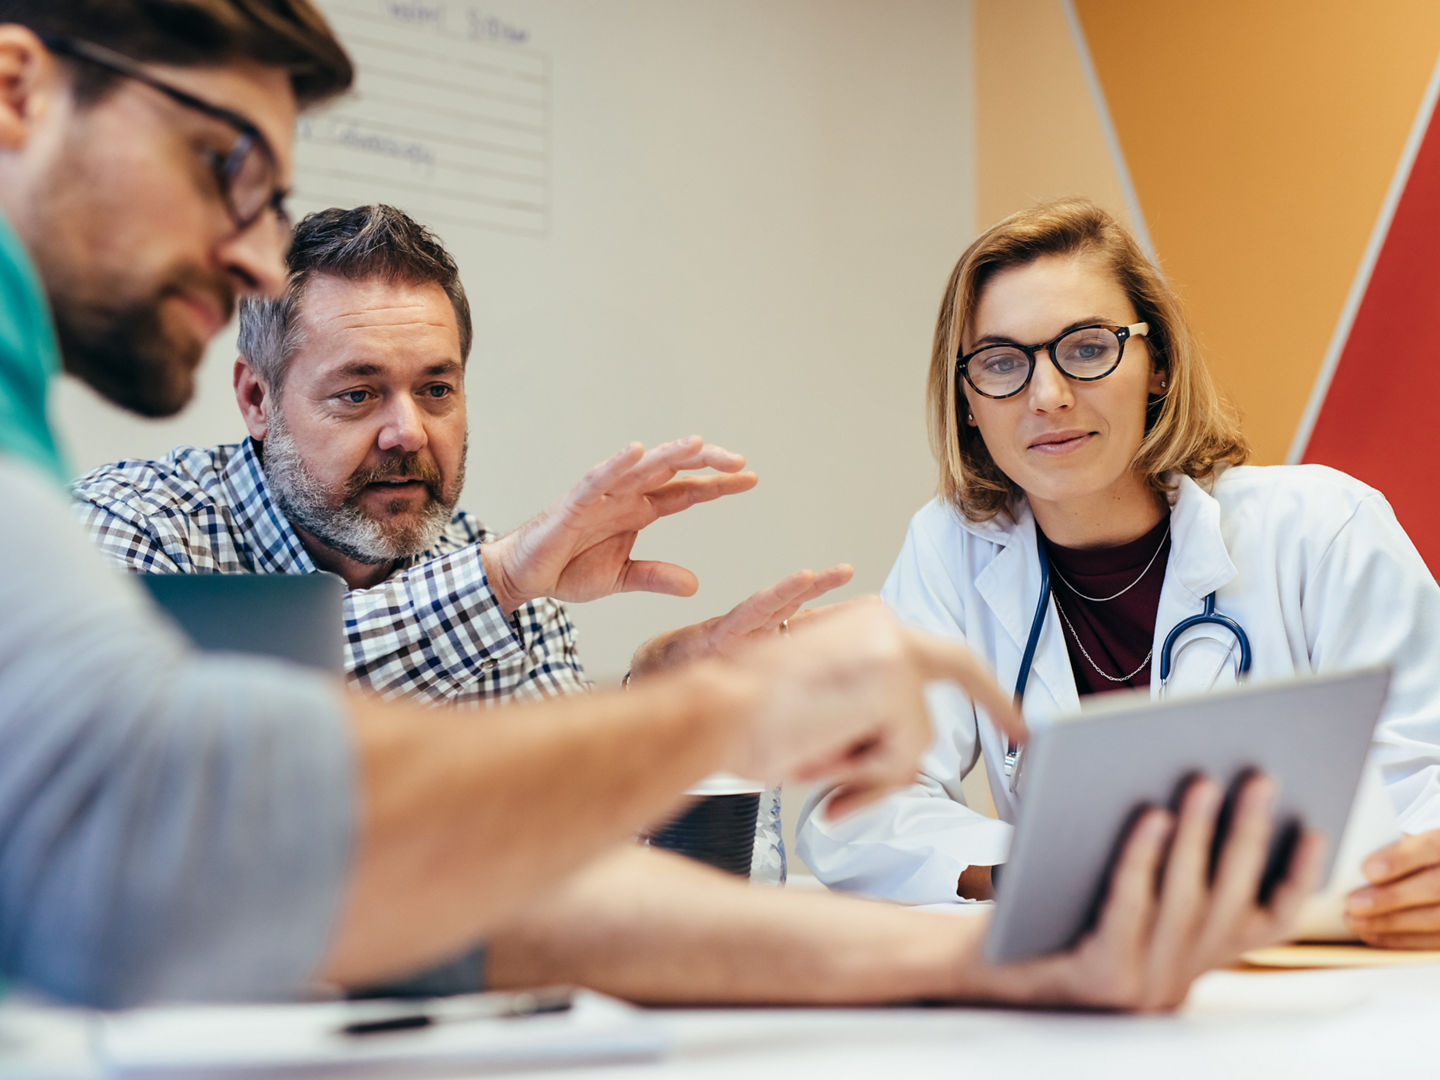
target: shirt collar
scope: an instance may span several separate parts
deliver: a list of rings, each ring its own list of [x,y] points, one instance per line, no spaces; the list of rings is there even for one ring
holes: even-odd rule
[[[1238,572],[1228,552],[1221,525],[1219,504],[1212,491],[1224,469],[1220,466],[1203,484],[1178,472],[1167,473],[1163,478],[1169,490],[1172,549],[1168,572],[1196,597],[1202,597],[1233,580]],[[1031,562],[1037,557],[1036,527],[1028,503],[1022,498],[1015,501],[1010,510],[983,522],[972,522],[956,509],[955,515],[963,529],[1003,548],[1018,547]]]
[[[221,475],[221,483],[240,533],[254,545],[252,555],[257,573],[313,573],[318,569],[290,522],[273,500],[259,455],[252,439],[247,437],[225,465]]]
[[[1172,550],[1170,561],[1177,579],[1190,593],[1193,600],[1199,600],[1233,580],[1239,573],[1228,551],[1221,522],[1220,505],[1212,490],[1224,470],[1221,466],[1202,484],[1186,475],[1169,474],[1167,478],[1173,483],[1171,496]]]

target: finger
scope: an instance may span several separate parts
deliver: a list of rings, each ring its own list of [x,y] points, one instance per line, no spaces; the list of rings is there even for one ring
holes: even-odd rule
[[[638,442],[632,442],[609,459],[591,468],[569,494],[569,499],[577,505],[589,505],[607,493],[613,485],[642,459],[645,453],[643,445]]]
[[[911,765],[905,769],[877,768],[873,762],[865,762],[858,766],[851,764],[851,757],[832,762],[832,767],[817,778],[838,780],[838,786],[827,801],[825,811],[827,819],[837,819],[857,811],[900,789],[910,786],[916,779],[913,765],[914,757],[910,758]]]
[[[701,437],[697,435],[672,442],[660,448],[663,453],[657,454],[657,459],[666,462],[670,467],[679,470],[709,467],[722,472],[736,472],[744,468],[746,456],[714,444],[705,443]]]
[[[1410,875],[1421,869],[1440,864],[1440,829],[1408,836],[1369,856],[1362,865],[1362,871],[1371,883],[1380,884]]]
[[[1255,907],[1274,829],[1273,808],[1277,792],[1274,782],[1265,776],[1255,776],[1245,782],[1236,799],[1234,813],[1224,839],[1213,886],[1210,926],[1211,934],[1222,939],[1228,937],[1235,925]]]
[[[1025,739],[1026,727],[1023,718],[1014,703],[1011,695],[1002,690],[986,667],[965,645],[906,628],[902,633],[923,677],[932,680],[945,679],[955,682],[982,708],[1005,734],[1017,741]]]
[[[837,820],[855,813],[876,802],[893,791],[893,787],[878,787],[861,784],[847,784],[837,789],[826,802],[824,814],[826,820]]]
[[[656,561],[641,560],[628,562],[622,571],[616,592],[647,592],[678,596],[691,596],[698,590],[698,579],[692,571],[675,564]]]
[[[809,570],[801,570],[788,576],[777,583],[750,596],[722,617],[717,631],[739,637],[760,629],[772,629],[786,615],[780,614],[788,608],[793,612],[808,592],[816,574]]]
[[[848,583],[853,578],[854,568],[848,564],[841,564],[818,572],[813,575],[813,581],[807,591],[798,599],[798,603],[804,604]]]
[[[1324,856],[1329,844],[1324,835],[1316,830],[1308,830],[1300,839],[1292,853],[1285,877],[1278,883],[1272,892],[1269,906],[1271,915],[1270,940],[1284,940],[1291,937],[1304,901],[1321,886],[1324,866]],[[1260,943],[1247,942],[1246,947],[1254,947]]]
[[[1156,912],[1155,881],[1166,843],[1173,830],[1173,819],[1167,812],[1152,807],[1144,812],[1131,830],[1106,887],[1106,894],[1095,933],[1096,940],[1113,956],[1117,953],[1121,963],[1139,961],[1150,934]]]
[[[814,785],[824,780],[834,784],[834,778],[844,770],[849,757],[848,752],[840,752],[825,758],[818,758],[799,765],[793,771],[789,779],[796,782]]]
[[[1188,784],[1182,799],[1174,840],[1166,860],[1164,886],[1168,890],[1172,885],[1198,891],[1208,891],[1210,854],[1214,836],[1216,822],[1223,799],[1223,792],[1216,782],[1207,778],[1199,778]]]
[[[1210,779],[1198,779],[1189,784],[1184,794],[1172,844],[1166,857],[1155,932],[1156,948],[1152,958],[1160,970],[1169,970],[1180,951],[1193,945],[1194,932],[1204,910],[1209,890],[1209,863],[1216,822],[1223,796],[1220,786]]]
[[[1432,866],[1403,878],[1381,885],[1370,885],[1356,890],[1347,898],[1346,913],[1368,918],[1401,910],[1440,903],[1440,867]]]
[[[669,463],[694,456],[703,445],[703,441],[698,435],[668,442],[650,448],[632,460],[626,469],[614,476],[609,490],[614,494],[629,493],[643,489],[644,483],[652,485],[661,482],[676,471]]]
[[[794,632],[798,625],[802,626],[812,612],[808,610],[801,610],[801,606],[805,602],[804,598],[800,598],[773,612],[761,632],[770,633],[780,629],[783,625],[790,632]]]
[[[854,568],[851,564],[843,563],[827,568],[816,573],[813,589],[820,590],[814,594],[818,596],[846,584],[853,578]]]
[[[679,512],[700,503],[751,490],[758,482],[758,475],[752,472],[742,472],[734,474],[709,474],[681,477],[669,480],[658,487],[637,489],[644,491],[652,509],[657,516],[665,516]]]
[[[1368,945],[1378,948],[1418,950],[1440,950],[1440,933],[1406,933],[1369,935],[1362,933],[1358,935]]]
[[[733,610],[731,614],[738,616],[733,627],[727,627],[727,632],[736,633],[772,632],[794,617],[798,626],[813,613],[799,613],[803,604],[844,582],[853,574],[853,569],[847,565],[819,572],[804,570],[791,575],[775,586],[756,594]]]
[[[843,575],[835,572],[843,568],[837,567],[816,574],[814,583],[802,593],[796,596],[785,605],[774,610],[765,629],[773,630],[793,618],[798,622],[808,621],[813,612],[799,612],[803,605],[846,583],[853,574],[853,569],[846,564]]]
[[[840,790],[838,813],[850,812],[895,790],[913,784],[917,775],[917,763],[928,745],[930,736],[929,723],[911,724],[904,722],[908,712],[901,710],[842,749],[841,754],[829,756],[822,778],[837,784]],[[918,700],[915,704],[916,714],[924,710]]]
[[[882,601],[876,594],[867,594],[797,612],[791,619],[790,631],[803,630],[834,616],[883,607]]]
[[[681,471],[711,468],[722,474],[734,474],[744,468],[744,456],[702,442],[698,435],[656,447],[645,453],[612,488],[616,494],[631,494],[649,491],[664,484]]]
[[[1426,906],[1409,908],[1369,917],[1351,916],[1347,911],[1347,922],[1358,929],[1362,927],[1367,934],[1425,933],[1440,933],[1440,905],[1433,904]]]

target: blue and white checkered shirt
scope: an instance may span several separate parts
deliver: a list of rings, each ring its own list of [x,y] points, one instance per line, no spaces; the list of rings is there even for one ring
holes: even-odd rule
[[[543,599],[524,604],[510,619],[501,611],[485,577],[478,543],[494,538],[468,515],[458,511],[432,548],[401,566],[381,585],[349,591],[345,599],[346,667],[350,682],[386,697],[454,704],[556,695],[589,688],[576,652],[574,629],[559,601]],[[206,450],[180,446],[159,461],[126,460],[98,468],[75,481],[72,489],[81,520],[108,559],[134,571],[181,573],[310,573],[318,569],[282,511],[273,503],[254,444],[249,440]]]

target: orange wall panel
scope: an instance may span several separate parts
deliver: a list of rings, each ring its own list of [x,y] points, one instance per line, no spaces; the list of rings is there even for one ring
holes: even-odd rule
[[[1070,196],[1087,196],[1127,224],[1133,226],[1095,102],[1061,0],[983,0],[975,6],[976,137],[977,169],[976,198],[977,232],[1006,215],[1045,199]]]
[[[1325,354],[1440,49],[1440,5],[1430,0],[1391,0],[1362,4],[1347,0],[1216,0],[1202,4],[1157,4],[1146,0],[1074,0],[1147,225],[1166,271],[1185,297],[1220,383],[1240,405],[1260,463],[1283,460]]]

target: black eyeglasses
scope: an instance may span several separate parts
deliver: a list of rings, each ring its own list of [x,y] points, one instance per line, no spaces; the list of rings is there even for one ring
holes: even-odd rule
[[[42,41],[52,52],[86,63],[153,88],[179,104],[225,123],[237,131],[236,139],[228,151],[202,150],[202,154],[216,180],[228,212],[237,230],[244,231],[254,224],[268,209],[273,211],[280,230],[288,232],[291,220],[284,204],[289,192],[276,184],[278,168],[272,147],[257,126],[243,115],[206,101],[151,75],[133,61],[102,46],[71,38],[43,37]]]
[[[1125,342],[1132,336],[1147,336],[1149,329],[1148,323],[1142,322],[1127,326],[1095,324],[1069,329],[1049,342],[1033,346],[1005,343],[988,345],[957,358],[957,370],[977,393],[992,399],[1008,398],[1023,391],[1033,376],[1037,353],[1045,350],[1057,369],[1068,378],[1079,381],[1093,381],[1106,377],[1117,368],[1123,355]]]

